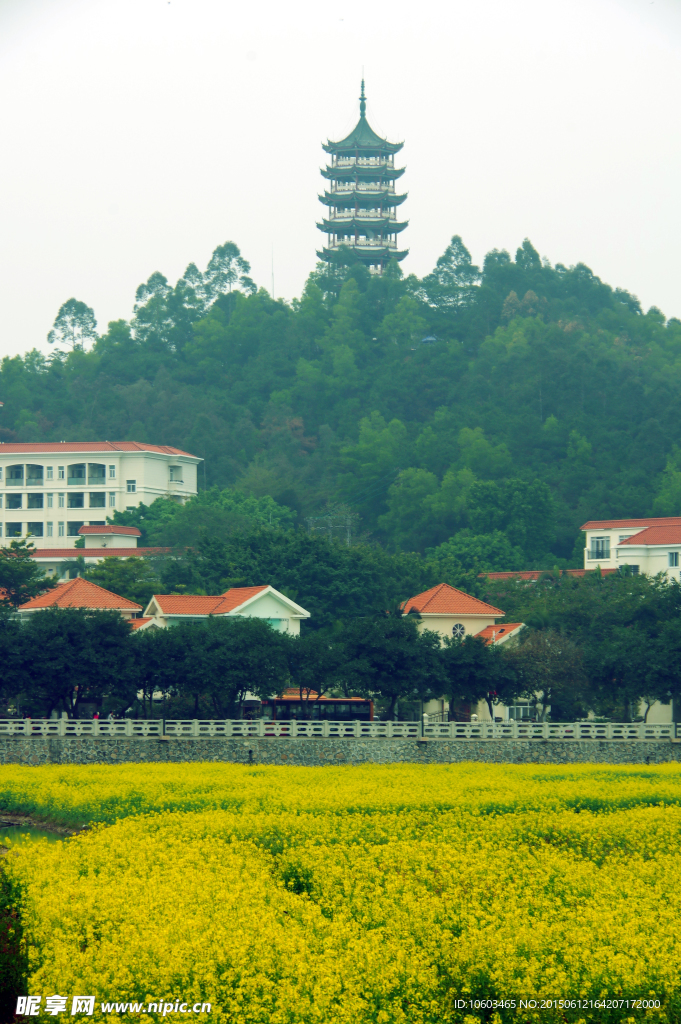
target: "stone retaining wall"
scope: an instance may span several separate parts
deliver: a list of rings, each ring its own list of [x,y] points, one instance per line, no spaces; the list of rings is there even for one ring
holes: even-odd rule
[[[681,760],[681,743],[672,741],[610,741],[490,740],[484,741],[324,738],[168,738],[20,737],[0,737],[0,764],[42,765],[47,764],[101,764],[208,761],[243,763],[305,765],[388,763],[450,763],[468,761],[495,763],[555,763],[657,764]]]

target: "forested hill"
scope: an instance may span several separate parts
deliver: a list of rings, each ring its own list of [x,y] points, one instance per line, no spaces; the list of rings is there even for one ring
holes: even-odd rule
[[[503,569],[581,564],[578,528],[586,518],[681,513],[681,323],[653,308],[644,313],[635,296],[602,283],[586,266],[550,266],[526,240],[514,255],[492,250],[479,271],[456,236],[430,276],[402,278],[396,263],[379,279],[360,267],[316,268],[298,301],[274,301],[247,278],[249,267],[231,242],[217,249],[205,274],[192,265],[173,288],[160,273],[139,288],[131,321],[114,321],[100,337],[84,303],[66,302],[55,325],[51,359],[36,352],[3,360],[0,376],[0,440],[124,439],[176,445],[205,459],[201,486],[236,487],[255,496],[269,495],[298,512],[298,522],[322,513],[327,503],[341,503],[357,516],[355,532],[395,550],[425,551],[447,542],[446,552],[466,564]]]

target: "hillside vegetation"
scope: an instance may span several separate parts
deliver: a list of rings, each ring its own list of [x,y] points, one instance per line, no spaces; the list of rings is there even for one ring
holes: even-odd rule
[[[131,321],[116,320],[99,336],[89,307],[72,299],[63,306],[50,337],[56,344],[49,358],[36,351],[3,360],[0,372],[0,440],[125,439],[174,445],[206,459],[200,470],[200,487],[234,488],[256,498],[267,496],[296,513],[296,523],[331,512],[350,534],[375,540],[390,551],[411,551],[456,561],[467,570],[581,565],[580,524],[588,518],[678,513],[681,495],[678,408],[681,397],[681,323],[652,308],[644,313],[636,297],[602,283],[586,266],[551,266],[526,240],[515,254],[492,250],[479,270],[456,236],[430,275],[404,278],[395,263],[380,280],[358,266],[319,267],[309,278],[301,298],[289,304],[255,288],[237,247],[230,242],[216,250],[204,274],[192,265],[174,287],[158,272],[138,289]]]

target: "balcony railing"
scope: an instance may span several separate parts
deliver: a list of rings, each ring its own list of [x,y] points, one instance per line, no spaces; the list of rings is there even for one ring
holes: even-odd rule
[[[394,165],[393,158],[377,157],[337,157],[332,160],[332,167],[345,168],[356,166],[362,168],[385,167],[392,168]]]
[[[382,241],[378,239],[357,239],[349,238],[347,239],[338,239],[330,243],[330,248],[337,248],[343,245],[355,248],[397,248],[397,242],[386,240]]]
[[[370,211],[358,210],[359,211],[333,212],[330,213],[328,219],[337,221],[357,219],[360,220],[396,220],[396,213],[383,212],[374,210]]]
[[[609,548],[605,549],[587,549],[587,560],[609,560],[611,556],[610,555],[610,549]]]
[[[395,185],[384,185],[380,183],[348,183],[346,184],[336,183],[329,188],[331,193],[354,191],[382,192],[395,193]]]

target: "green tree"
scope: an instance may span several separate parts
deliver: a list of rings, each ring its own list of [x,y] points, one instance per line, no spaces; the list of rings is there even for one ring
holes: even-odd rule
[[[416,621],[408,616],[384,616],[372,619],[355,619],[346,624],[344,635],[346,657],[345,674],[355,690],[367,695],[381,697],[387,704],[385,716],[388,721],[394,719],[398,701],[410,702],[422,699],[428,694],[441,689],[441,674],[439,657],[440,636],[430,631],[419,632]]]
[[[428,552],[429,559],[438,562],[446,560],[454,560],[460,564],[463,570],[474,570],[478,572],[512,571],[525,569],[525,556],[521,548],[513,546],[506,534],[498,530],[490,534],[474,534],[468,529],[464,529],[442,544]]]
[[[153,594],[163,592],[159,566],[155,564],[157,560],[137,557],[120,558],[116,557],[106,557],[96,565],[86,568],[83,577],[112,592],[146,607]]]
[[[71,717],[78,717],[82,703],[101,706],[105,696],[110,695],[127,705],[134,699],[136,687],[128,623],[116,612],[91,612],[76,608],[37,610],[19,627],[12,631],[7,627],[4,635],[6,656],[0,669],[0,685],[5,698],[17,699],[20,707],[33,717],[50,717],[52,711],[65,711]]]
[[[304,632],[298,636],[286,636],[286,650],[288,669],[291,684],[299,689],[305,718],[311,717],[314,703],[333,687],[341,684],[345,662],[345,646],[341,633],[331,630],[322,630],[314,632]]]
[[[470,254],[459,235],[452,237],[451,242],[441,257],[439,257],[433,271],[423,279],[423,286],[428,302],[439,308],[453,308],[469,305],[473,300],[474,290],[480,279],[480,269],[473,265]]]
[[[249,276],[251,264],[242,256],[238,246],[233,242],[229,241],[215,248],[208,264],[205,279],[205,285],[210,296],[214,300],[220,295],[226,292],[231,292],[235,285],[240,284],[246,292],[251,293],[257,289]]]
[[[45,573],[44,569],[34,559],[35,548],[29,541],[11,541],[8,547],[0,548],[0,606],[16,608],[39,594],[56,586],[58,581]]]
[[[84,350],[87,342],[96,340],[97,336],[96,330],[97,324],[93,310],[81,301],[71,298],[64,303],[59,309],[52,328],[47,335],[47,339],[50,344],[65,345],[74,350]]]
[[[554,629],[542,630],[529,630],[523,631],[518,642],[511,645],[507,642],[503,649],[506,660],[516,673],[522,695],[536,705],[538,720],[547,721],[550,713],[552,721],[575,721],[585,717],[592,703],[581,650],[573,640]]]
[[[443,694],[449,699],[450,709],[461,703],[475,705],[483,699],[487,702],[491,718],[494,719],[494,705],[514,699],[517,691],[516,677],[500,657],[498,649],[487,645],[482,638],[468,635],[463,638],[445,637],[440,655],[443,682],[440,694],[432,693],[437,697]]]

